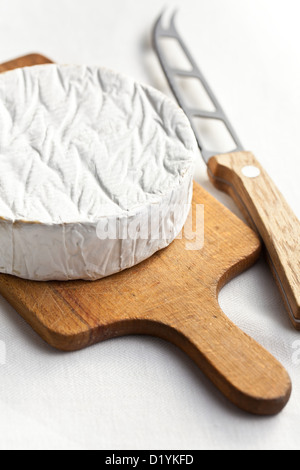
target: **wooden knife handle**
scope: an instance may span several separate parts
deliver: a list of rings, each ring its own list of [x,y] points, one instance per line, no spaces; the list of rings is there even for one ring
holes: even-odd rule
[[[300,223],[274,183],[251,152],[238,152],[213,157],[209,160],[208,167],[209,177],[217,188],[229,194],[235,201],[251,225],[260,235],[266,247],[270,265],[277,283],[279,287],[294,327],[300,330],[300,254],[299,250],[300,228]]]

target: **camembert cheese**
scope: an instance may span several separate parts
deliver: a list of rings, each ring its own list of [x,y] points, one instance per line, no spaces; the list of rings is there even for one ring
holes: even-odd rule
[[[192,195],[195,156],[197,152],[195,137],[184,113],[173,101],[154,89],[115,72],[95,66],[54,65],[50,64],[14,70],[0,75],[0,272],[38,281],[83,279],[96,280],[136,265],[171,243],[181,230],[186,220]]]

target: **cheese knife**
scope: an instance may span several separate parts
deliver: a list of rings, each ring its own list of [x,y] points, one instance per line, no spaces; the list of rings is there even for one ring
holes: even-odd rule
[[[153,45],[170,87],[179,104],[189,119],[195,134],[201,154],[208,168],[208,175],[215,187],[229,194],[234,200],[253,229],[257,231],[264,244],[269,264],[284,301],[288,313],[294,327],[300,331],[300,256],[299,247],[300,225],[299,221],[272,180],[252,153],[245,150],[238,136],[207,81],[178,32],[175,22],[176,13],[174,13],[167,26],[163,24],[164,13],[158,19],[153,30]],[[205,126],[199,129],[199,122],[218,122],[224,126],[233,143],[233,149],[229,152],[214,151],[205,141]],[[208,96],[212,106],[209,110],[189,105],[183,89],[179,84],[179,79],[191,79],[199,81]],[[163,43],[164,39],[170,39],[176,42],[188,65],[181,68],[171,67],[168,55],[164,52]]]

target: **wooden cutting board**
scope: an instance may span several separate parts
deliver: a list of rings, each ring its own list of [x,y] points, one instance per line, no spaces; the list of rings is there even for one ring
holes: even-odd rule
[[[218,291],[231,279],[251,266],[260,257],[261,245],[256,234],[221,204],[195,183],[192,212],[194,224],[192,229],[196,230],[196,209],[198,204],[204,205],[204,247],[196,251],[188,250],[187,245],[192,242],[183,237],[138,266],[96,282],[77,281],[63,282],[33,282],[6,275],[0,275],[0,292],[44,340],[54,347],[66,351],[78,350],[107,339],[132,334],[157,336],[175,344],[189,355],[225,396],[240,408],[255,414],[276,414],[288,403],[291,391],[291,383],[287,373],[280,363],[255,341],[240,330],[223,314],[218,303]],[[0,65],[0,71],[36,64],[49,63],[50,59],[34,54]]]

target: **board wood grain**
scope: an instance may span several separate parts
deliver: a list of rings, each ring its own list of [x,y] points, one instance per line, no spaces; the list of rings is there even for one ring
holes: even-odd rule
[[[49,63],[52,63],[52,61],[41,54],[33,53],[34,54],[29,54],[25,56],[20,57],[4,63],[0,65],[0,73],[16,69],[17,68],[37,65],[41,65]]]
[[[63,282],[33,282],[6,275],[0,275],[0,292],[44,340],[54,347],[66,351],[78,350],[111,338],[133,334],[157,336],[171,342],[186,352],[229,400],[242,409],[251,413],[264,415],[279,413],[288,402],[291,392],[291,383],[287,372],[279,362],[260,345],[234,325],[221,310],[218,303],[218,292],[228,281],[254,264],[261,252],[261,243],[255,232],[195,183],[192,208],[193,230],[202,229],[196,216],[198,205],[204,206],[204,246],[194,251],[189,249],[192,242],[185,235],[141,264],[110,277],[94,282],[79,281]],[[22,66],[22,60],[18,60],[18,66]]]

